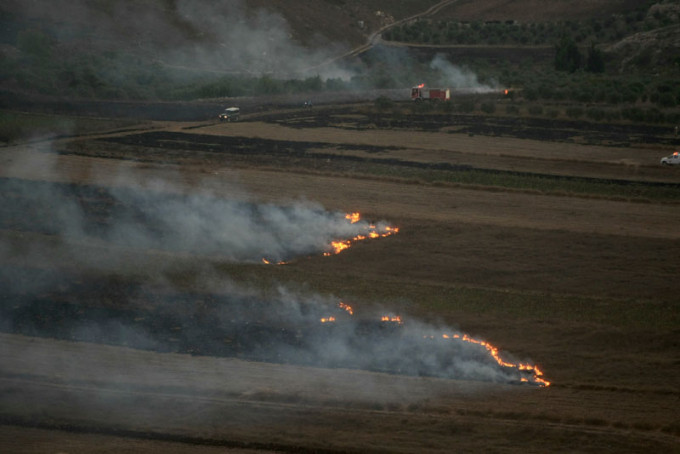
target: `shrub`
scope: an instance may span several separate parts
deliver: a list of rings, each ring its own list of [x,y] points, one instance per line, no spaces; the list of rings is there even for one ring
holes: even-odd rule
[[[394,103],[393,102],[393,101],[385,96],[380,96],[375,100],[374,104],[377,110],[381,111],[385,111],[392,108]]]
[[[605,70],[605,64],[603,52],[595,48],[594,44],[592,44],[590,49],[586,58],[586,71],[594,73],[603,73]]]
[[[555,58],[554,63],[555,69],[559,71],[574,72],[581,67],[582,57],[578,48],[573,39],[566,35],[565,34],[555,48]]]
[[[613,104],[618,104],[622,102],[623,98],[623,97],[619,91],[615,90],[608,93],[606,98],[608,103]]]
[[[526,88],[523,94],[525,99],[526,99],[530,101],[534,101],[538,99],[538,93],[535,89],[531,88]]]
[[[466,100],[457,105],[457,109],[456,110],[463,113],[470,113],[474,111],[475,109],[475,105],[474,101],[468,100]]]
[[[17,33],[17,46],[21,51],[40,58],[46,58],[50,56],[51,52],[51,45],[50,40],[46,34],[39,30],[24,30]]]
[[[576,97],[579,101],[585,103],[589,103],[593,101],[594,97],[593,93],[586,87],[583,87],[578,93]]]
[[[442,102],[444,103],[439,103],[440,105],[439,107],[442,112],[447,113],[452,113],[454,110],[454,104],[451,102]]]
[[[645,121],[652,123],[660,123],[664,122],[665,118],[665,116],[659,109],[653,108],[652,109],[648,109],[645,113]]]
[[[605,116],[605,114],[604,110],[597,108],[589,108],[586,112],[586,116],[594,120],[598,121],[602,120]]]
[[[539,116],[543,114],[543,107],[539,105],[533,105],[528,108],[528,111],[530,115]]]
[[[583,116],[583,109],[580,107],[570,107],[566,109],[566,115],[571,118],[578,118],[582,116]]]
[[[505,109],[505,110],[507,114],[518,115],[520,111],[518,107],[514,105],[507,105]]]
[[[609,110],[605,112],[605,118],[609,121],[616,121],[620,120],[621,116],[619,111],[613,110]]]
[[[481,110],[486,113],[488,114],[492,114],[496,111],[496,107],[495,103],[491,102],[483,102],[481,105]]]
[[[622,109],[621,114],[622,118],[632,121],[637,122],[642,122],[644,119],[644,113],[642,109],[635,107],[630,108]]]
[[[677,106],[676,105],[676,99],[674,95],[672,93],[668,92],[664,92],[659,95],[657,104],[663,107],[670,108]]]

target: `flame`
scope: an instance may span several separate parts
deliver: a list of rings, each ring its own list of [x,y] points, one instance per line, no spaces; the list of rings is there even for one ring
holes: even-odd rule
[[[382,316],[381,319],[382,322],[392,322],[400,324],[404,323],[403,322],[400,316]]]
[[[271,264],[282,265],[289,263],[290,262],[283,261],[279,261],[275,263],[263,257],[261,260],[262,260],[262,263],[269,265]]]
[[[500,366],[510,368],[515,368],[520,371],[531,373],[533,374],[533,381],[541,386],[547,387],[552,383],[542,378],[543,372],[536,366],[524,363],[517,363],[517,364],[505,361],[501,358],[497,347],[492,345],[487,342],[475,339],[466,334],[461,335],[457,334],[450,335],[444,334],[441,336],[445,339],[459,339],[463,341],[483,346]],[[522,382],[529,381],[522,378]]]
[[[351,315],[353,315],[353,308],[350,306],[342,302],[339,302],[338,306],[346,311]]]
[[[509,91],[508,89],[505,89],[504,92],[505,95],[508,95]]]
[[[418,85],[417,84],[417,88],[423,88],[426,86],[424,85],[426,84],[422,83]]]
[[[350,240],[346,240],[348,241],[335,241],[331,242],[331,247],[333,248],[333,252],[326,252],[325,251],[324,256],[329,256],[335,254],[337,254],[350,247],[351,243]]]
[[[380,231],[375,224],[369,224],[366,228],[367,232],[359,234],[348,240],[340,240],[332,241],[330,245],[333,251],[328,251],[323,254],[325,256],[329,256],[337,254],[351,247],[352,243],[368,239],[374,239],[395,234],[399,232],[399,228],[390,226],[383,226]],[[359,222],[361,218],[360,213],[356,212],[348,213],[344,216],[351,224],[355,224]]]
[[[350,213],[346,214],[345,218],[349,220],[351,224],[357,223],[360,219],[360,213],[356,212],[352,213]]]
[[[515,369],[521,372],[531,374],[531,379],[524,376],[520,377],[520,382],[525,383],[531,382],[542,387],[549,387],[551,382],[543,378],[543,373],[537,366],[526,363],[514,363],[506,361],[501,358],[498,348],[485,341],[475,339],[466,334],[452,333],[454,334],[442,333],[441,338],[448,340],[457,340],[483,346],[499,366]],[[382,315],[380,321],[403,324],[402,316],[394,315]],[[338,307],[343,309],[353,316],[353,308],[342,301],[338,303]],[[336,322],[334,315],[329,317],[321,318],[321,323]],[[425,334],[422,338],[429,339],[435,339],[437,336]]]

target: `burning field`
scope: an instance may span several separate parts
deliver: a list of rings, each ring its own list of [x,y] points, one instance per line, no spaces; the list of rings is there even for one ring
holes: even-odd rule
[[[497,347],[459,332],[444,331],[417,321],[405,323],[400,316],[376,316],[372,319],[353,317],[355,311],[347,303],[329,304],[328,298],[294,295],[282,291],[268,298],[237,287],[221,294],[200,296],[211,301],[197,306],[185,303],[192,296],[175,293],[149,309],[134,305],[102,307],[95,302],[82,304],[68,301],[75,294],[87,294],[90,299],[101,301],[96,284],[77,285],[64,290],[47,290],[47,294],[33,295],[26,284],[16,284],[12,278],[19,271],[25,280],[41,280],[40,276],[28,278],[32,270],[5,270],[2,287],[9,290],[0,317],[2,330],[19,334],[119,345],[165,352],[176,352],[338,368],[353,368],[400,374],[548,386],[539,369],[532,364],[511,362],[501,357]],[[398,233],[400,229],[382,221],[373,223],[362,220],[359,212],[345,213],[329,212],[318,206],[300,202],[290,206],[248,203],[221,199],[209,194],[183,196],[162,191],[163,182],[154,182],[151,188],[130,188],[111,190],[101,187],[1,179],[4,201],[0,218],[3,228],[58,237],[66,244],[96,241],[122,248],[162,251],[214,257],[231,262],[286,265],[312,255],[329,256],[341,253],[360,241],[378,240]],[[124,296],[141,292],[138,286],[119,289]],[[96,267],[89,257],[74,257],[84,265]],[[107,262],[114,259],[111,252],[98,259]]]
[[[236,124],[154,124],[155,130],[121,132],[4,148],[0,157],[0,332],[0,447],[9,452],[129,450],[143,452],[450,452],[452,446],[472,452],[670,452],[677,450],[678,300],[673,280],[678,261],[677,205],[668,194],[677,189],[677,177],[650,165],[650,148],[619,149],[535,140],[532,128],[510,138],[441,130],[442,124],[408,130],[397,121],[372,130],[348,115],[346,108],[323,124],[304,125],[303,113],[275,112]],[[440,177],[474,170],[497,178],[535,176],[567,186],[583,176],[587,190],[601,184],[655,190],[665,198],[640,200],[592,193],[545,192],[453,183]],[[621,157],[640,160],[637,170],[617,163]]]

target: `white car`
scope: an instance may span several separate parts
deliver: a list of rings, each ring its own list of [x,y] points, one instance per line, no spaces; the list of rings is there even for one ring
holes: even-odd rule
[[[676,151],[672,155],[667,157],[663,157],[660,162],[663,165],[680,165],[680,153]]]
[[[237,107],[232,107],[225,109],[225,111],[219,115],[220,122],[221,121],[238,121],[240,117],[240,109]]]

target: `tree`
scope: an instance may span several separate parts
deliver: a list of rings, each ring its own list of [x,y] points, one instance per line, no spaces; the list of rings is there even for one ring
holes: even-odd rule
[[[32,55],[39,58],[46,58],[50,56],[51,52],[51,45],[50,40],[46,34],[39,30],[32,29],[28,30],[22,30],[17,35],[17,46],[21,51]]]
[[[388,109],[392,108],[394,104],[393,101],[385,96],[379,96],[374,102],[374,104],[377,110],[381,112],[387,111]]]
[[[564,35],[556,47],[555,62],[555,69],[561,71],[574,72],[581,67],[582,57],[577,45],[572,38]]]
[[[586,71],[594,73],[603,73],[605,70],[605,65],[603,53],[592,44],[587,56],[586,61]]]

